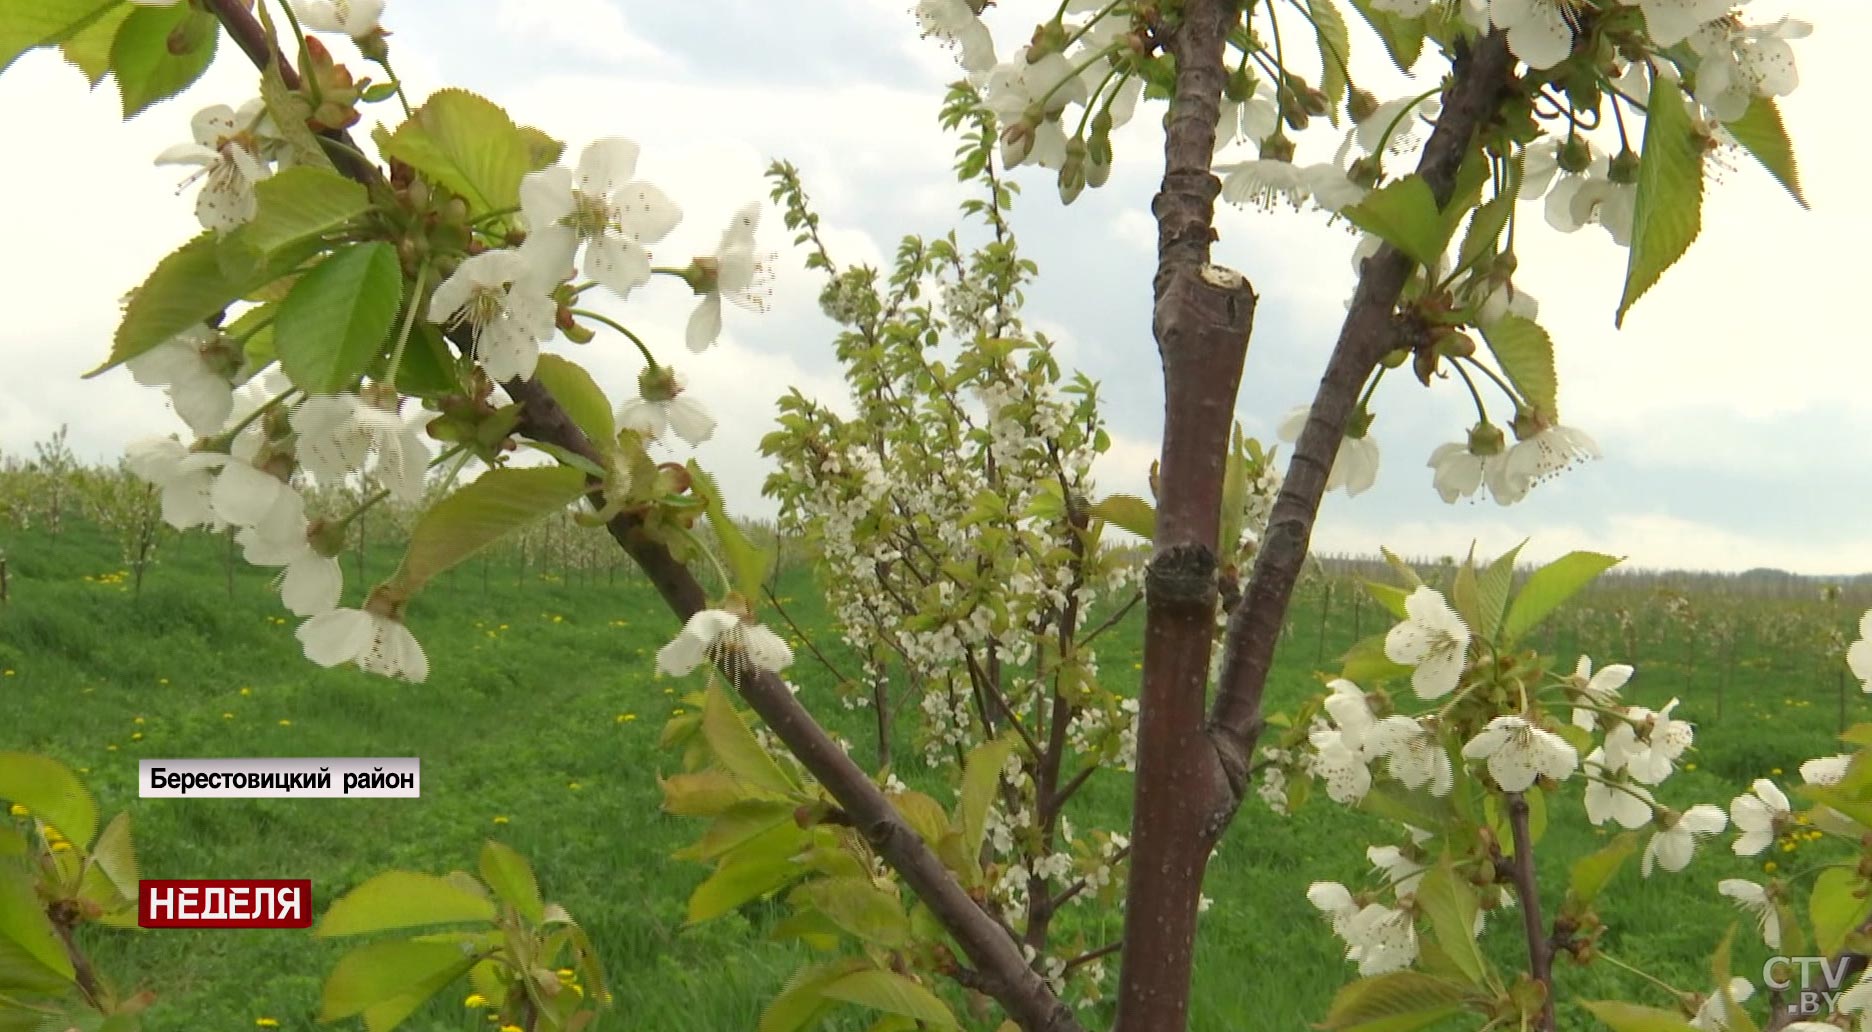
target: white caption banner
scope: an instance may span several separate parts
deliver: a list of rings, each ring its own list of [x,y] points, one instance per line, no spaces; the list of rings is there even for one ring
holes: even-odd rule
[[[144,759],[139,761],[139,796],[143,798],[418,798],[420,794],[420,762],[417,757],[396,758],[292,758]]]

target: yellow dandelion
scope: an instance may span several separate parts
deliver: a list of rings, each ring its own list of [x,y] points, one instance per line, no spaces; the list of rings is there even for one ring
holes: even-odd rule
[[[576,978],[576,973],[574,969],[568,968],[561,968],[556,970],[557,976],[562,980],[572,980]]]
[[[678,717],[684,715],[686,711],[683,708],[679,707],[672,710],[671,717]]]
[[[569,790],[576,791],[581,790],[582,786],[580,782],[576,781],[572,781],[567,783],[567,787]]]
[[[3,671],[3,675],[7,677],[15,676],[15,670],[8,668]]]
[[[1684,764],[1684,769],[1688,771],[1693,771],[1697,769],[1698,765],[1693,762]]]
[[[30,809],[23,805],[15,803],[10,806],[8,811],[11,816],[18,817],[25,817],[31,814]]]
[[[563,615],[554,614],[551,618],[552,623],[559,623],[563,622]]]
[[[222,719],[226,720],[230,720],[234,719],[234,714],[231,712],[223,712],[221,715]]]
[[[1770,770],[1771,775],[1779,776],[1783,773],[1783,769],[1779,767],[1775,767]]]
[[[470,993],[463,1001],[464,1006],[470,1008],[485,1008],[490,1004],[486,997],[478,993]]]
[[[636,721],[638,716],[634,713],[622,713],[617,718],[617,723],[627,723]]]
[[[1810,821],[1809,815],[1802,813],[1800,814],[1796,814],[1794,819],[1797,824],[1802,825],[1807,825]]]
[[[142,725],[145,723],[145,719],[141,716],[137,716],[133,718],[133,724],[138,725]]]
[[[276,1019],[269,1017],[260,1017],[255,1020],[255,1025],[262,1028],[276,1028],[280,1027],[280,1022]]]
[[[242,696],[251,696],[252,692],[252,688],[243,686],[239,690],[239,694]]]
[[[511,1024],[504,1024],[500,1027],[499,1032],[525,1032],[519,1026]]]
[[[510,823],[510,819],[504,815],[495,815],[492,819],[492,823],[499,825],[505,825]]]
[[[165,686],[169,684],[169,678],[163,677],[158,679],[158,684]]]
[[[1772,873],[1778,869],[1778,865],[1774,860],[1770,860],[1763,863],[1762,870],[1766,873]]]
[[[1786,841],[1781,844],[1780,848],[1782,852],[1792,852],[1796,847],[1795,843],[1791,841]]]
[[[143,737],[143,732],[133,732],[130,736],[130,741],[140,741]]]
[[[292,722],[288,719],[282,719],[278,721],[278,726],[285,727],[291,726]]]
[[[62,839],[49,842],[49,848],[54,852],[69,852],[73,848],[70,842]]]
[[[662,692],[666,695],[673,695],[674,693],[673,689],[665,687]]]
[[[118,751],[118,746],[115,744],[107,744],[105,747],[106,751],[113,752]]]

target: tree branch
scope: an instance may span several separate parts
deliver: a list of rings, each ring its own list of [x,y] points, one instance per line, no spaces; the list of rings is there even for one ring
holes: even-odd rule
[[[1552,1032],[1556,1027],[1551,944],[1542,916],[1529,821],[1529,807],[1522,792],[1508,793],[1508,810],[1515,853],[1512,866],[1512,874],[1527,941],[1530,975],[1545,988],[1541,1018],[1535,1032]]]
[[[1209,264],[1215,202],[1221,187],[1211,168],[1222,88],[1226,37],[1242,14],[1230,0],[1187,0],[1169,43],[1178,72],[1165,135],[1164,178],[1151,207],[1159,228],[1152,326],[1165,377],[1164,430],[1154,553],[1145,577],[1146,619],[1132,830],[1116,1028],[1125,1032],[1181,1032],[1186,1028],[1200,886],[1221,805],[1229,798],[1229,785],[1202,731],[1214,624],[1221,485],[1233,413],[1257,298],[1241,275]]]
[[[1210,718],[1211,736],[1222,756],[1237,805],[1246,793],[1248,768],[1262,725],[1262,696],[1294,586],[1308,554],[1310,538],[1327,479],[1363,383],[1381,357],[1396,345],[1394,310],[1414,263],[1388,243],[1365,263],[1347,315],[1292,456],[1243,599],[1231,615],[1227,628],[1219,689]],[[1496,31],[1457,55],[1442,114],[1417,166],[1440,205],[1450,202],[1458,171],[1473,146],[1477,133],[1495,117],[1509,85],[1512,62],[1503,32]]]
[[[1081,1032],[1070,1008],[1056,997],[1010,937],[973,900],[869,778],[810,715],[777,675],[767,671],[723,671],[744,699],[843,808],[878,853],[932,911],[980,972],[985,987],[1026,1032]],[[707,594],[687,566],[675,558],[666,546],[645,534],[639,518],[623,514],[606,524],[611,536],[635,560],[679,619],[686,619],[707,606]],[[524,407],[517,432],[599,462],[599,452],[544,385],[535,380],[514,380],[502,384],[509,396]],[[249,57],[262,68],[272,55],[260,26],[236,0],[211,0],[216,14]],[[458,333],[450,336],[458,348],[466,343]]]

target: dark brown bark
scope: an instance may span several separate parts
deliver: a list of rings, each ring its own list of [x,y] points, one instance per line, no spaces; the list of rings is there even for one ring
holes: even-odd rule
[[[1527,943],[1530,976],[1546,989],[1540,1021],[1534,1032],[1551,1032],[1556,1028],[1552,972],[1553,949],[1542,915],[1529,819],[1529,807],[1523,794],[1518,792],[1507,795],[1512,839],[1515,851],[1512,867],[1512,874]]]
[[[1226,635],[1220,685],[1211,717],[1211,735],[1227,767],[1237,804],[1245,791],[1245,774],[1262,726],[1261,699],[1293,588],[1307,555],[1314,522],[1335,456],[1362,386],[1380,358],[1397,344],[1394,311],[1414,263],[1388,244],[1366,261],[1351,305],[1292,456],[1242,602],[1231,615]],[[1458,55],[1441,115],[1417,167],[1441,205],[1453,195],[1458,170],[1474,144],[1478,130],[1495,117],[1509,84],[1512,61],[1503,32],[1495,32]]]
[[[1209,264],[1218,181],[1210,169],[1224,77],[1224,43],[1240,11],[1222,0],[1191,0],[1169,44],[1179,70],[1165,138],[1165,174],[1152,206],[1159,228],[1158,266],[1154,279],[1153,327],[1165,377],[1165,414],[1154,552],[1146,574],[1146,619],[1131,846],[1116,1026],[1122,1032],[1179,1032],[1186,1027],[1201,877],[1229,794],[1223,771],[1202,732],[1214,625],[1223,467],[1257,297],[1241,275]]]

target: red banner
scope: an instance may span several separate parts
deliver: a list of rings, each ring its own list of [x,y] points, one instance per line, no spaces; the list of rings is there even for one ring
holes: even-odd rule
[[[306,928],[312,926],[310,879],[184,879],[180,880],[141,880],[139,890],[139,925],[144,928]]]

